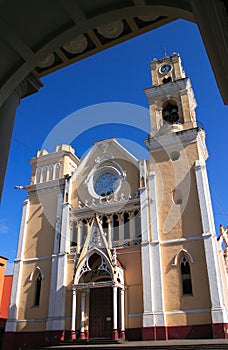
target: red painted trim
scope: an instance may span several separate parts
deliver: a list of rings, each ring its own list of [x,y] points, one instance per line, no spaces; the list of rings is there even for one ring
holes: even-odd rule
[[[70,340],[74,341],[75,339],[76,341],[76,332],[74,331],[70,331]]]
[[[117,329],[113,329],[112,338],[114,341],[118,340],[119,338]]]
[[[208,325],[203,325],[177,326],[168,327],[168,339],[209,339],[213,338],[212,333],[212,328],[211,324],[206,324]]]
[[[121,340],[125,340],[126,339],[125,335],[125,331],[123,329],[120,333],[120,338]]]
[[[85,339],[89,339],[89,331],[87,330],[85,330]]]
[[[155,340],[155,338],[160,339],[179,339],[198,339],[227,338],[228,330],[228,324],[209,324],[207,325],[181,326],[173,327],[150,327],[126,329],[125,334],[126,340]],[[66,339],[76,340],[76,334],[74,334],[69,330],[67,331],[55,331],[33,332],[7,332],[4,334],[2,350],[18,350],[20,347],[26,350],[37,347],[53,346],[59,344],[61,339],[68,340]],[[118,330],[114,329],[113,332],[113,340],[118,340]],[[88,331],[85,331],[85,340],[89,336]],[[121,331],[120,336],[124,336]]]
[[[80,334],[79,338],[83,340],[87,339],[86,338],[84,330],[83,332],[80,332]]]
[[[223,338],[228,339],[228,323],[216,323],[218,324],[213,324],[212,327],[213,338],[217,339],[218,338]]]

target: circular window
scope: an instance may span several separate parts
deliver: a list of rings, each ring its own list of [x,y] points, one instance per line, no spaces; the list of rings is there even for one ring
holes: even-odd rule
[[[102,197],[109,196],[113,194],[118,188],[120,183],[120,178],[113,172],[104,172],[106,173],[97,174],[99,175],[95,177],[94,182],[94,189],[96,193],[97,194]]]

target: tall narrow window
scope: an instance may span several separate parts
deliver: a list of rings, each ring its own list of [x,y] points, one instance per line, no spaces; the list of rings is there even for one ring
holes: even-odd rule
[[[119,239],[119,219],[117,215],[113,215],[113,241],[118,241]]]
[[[48,167],[47,169],[46,165],[42,170],[42,182],[46,182],[47,180]]]
[[[41,168],[37,168],[36,173],[36,177],[35,181],[37,184],[41,182]]]
[[[60,176],[60,165],[58,162],[55,166],[55,179],[58,179]]]
[[[192,295],[192,288],[191,275],[190,266],[186,258],[187,257],[183,257],[180,264],[181,270],[182,283],[183,295]]]
[[[38,273],[36,277],[35,284],[35,300],[34,304],[35,306],[39,306],[40,302],[41,287],[42,277],[41,273]]]
[[[48,180],[53,180],[54,173],[54,169],[53,165],[50,165],[49,168],[49,175]]]
[[[130,217],[129,213],[124,213],[124,239],[130,239]]]

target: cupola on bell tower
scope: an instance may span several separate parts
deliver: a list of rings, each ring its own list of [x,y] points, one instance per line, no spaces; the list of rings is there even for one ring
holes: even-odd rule
[[[144,89],[147,97],[149,98],[151,130],[150,137],[160,134],[169,133],[196,127],[195,109],[197,105],[194,96],[190,80],[186,75],[182,66],[180,57],[177,53],[173,53],[170,57],[166,56],[160,60],[154,59],[150,64],[152,79],[152,87]]]

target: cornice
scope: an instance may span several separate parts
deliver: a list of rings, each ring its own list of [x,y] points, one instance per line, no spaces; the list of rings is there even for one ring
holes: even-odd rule
[[[190,79],[187,77],[185,77],[166,84],[163,84],[144,89],[146,95],[149,100],[150,104],[155,102],[159,99],[164,98],[169,98],[173,95],[175,94],[179,94],[183,95],[188,93],[192,95],[192,89]]]
[[[27,191],[29,196],[36,194],[39,194],[45,192],[49,192],[57,190],[63,191],[64,189],[65,184],[65,180],[63,177],[62,179],[58,179],[49,181],[42,183],[26,186],[25,187],[26,191]]]
[[[62,161],[65,156],[66,156],[70,157],[77,165],[79,162],[79,158],[75,155],[68,151],[62,150],[63,151],[55,152],[38,157],[31,158],[30,163],[30,164],[34,165],[35,164],[39,164],[39,166],[46,165],[46,164],[54,161],[58,162]]]
[[[173,133],[162,135],[158,135],[152,138],[145,140],[145,143],[149,150],[149,151],[153,152],[157,152],[163,150],[165,149],[163,148],[176,148],[176,146],[184,146],[193,143],[195,143],[199,140],[203,152],[203,143],[206,150],[205,142],[203,140],[205,132],[201,129],[197,127],[198,128],[194,128],[180,131]],[[205,149],[204,152],[206,152]]]

